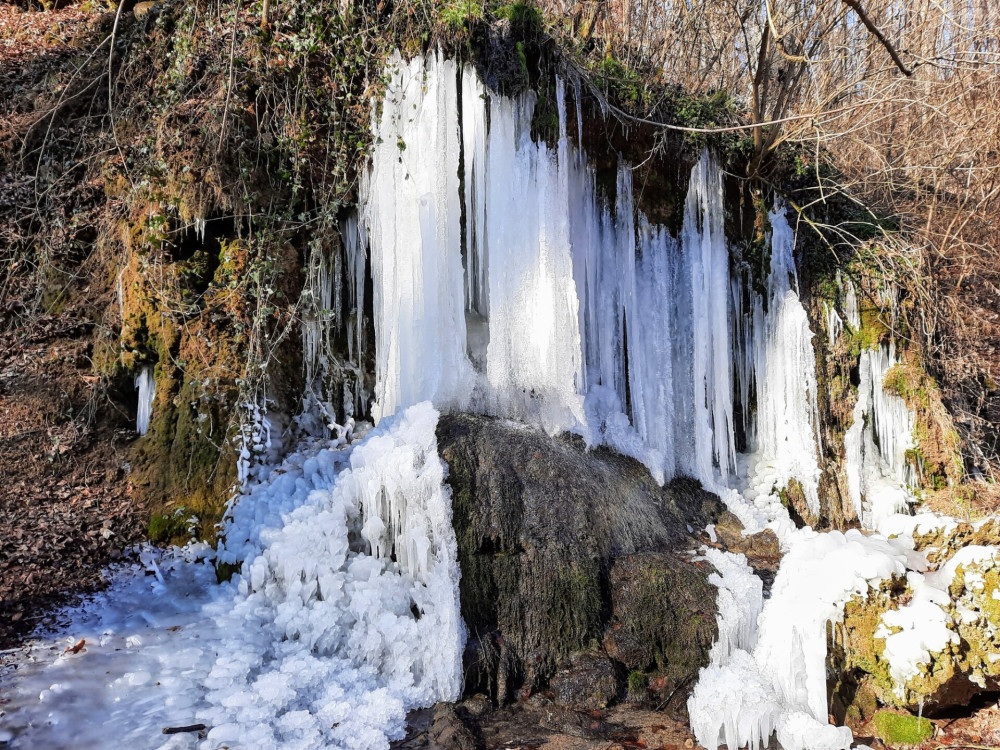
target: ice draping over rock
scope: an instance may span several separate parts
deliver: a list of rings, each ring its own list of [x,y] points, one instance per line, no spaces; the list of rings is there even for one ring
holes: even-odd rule
[[[711,748],[723,742],[731,750],[746,746],[753,750],[766,745],[773,731],[785,750],[847,750],[853,739],[849,729],[827,724],[826,656],[827,652],[827,623],[842,619],[844,605],[853,595],[864,594],[883,579],[905,572],[905,556],[881,538],[864,536],[858,531],[818,533],[806,527],[792,534],[769,598],[761,609],[754,599],[746,609],[760,613],[738,648],[720,647],[731,641],[729,622],[742,617],[743,601],[730,601],[724,586],[720,586],[719,606],[720,646],[712,653],[712,662],[702,673],[688,704],[693,730],[700,743]],[[723,582],[732,576],[733,561],[719,560],[720,552],[710,559],[719,571]]]
[[[808,321],[794,289],[793,236],[781,210],[773,212],[773,269],[766,298],[750,292],[743,274],[733,274],[726,236],[722,173],[707,151],[693,169],[679,238],[649,221],[635,207],[630,166],[619,165],[614,207],[601,195],[584,150],[568,138],[565,86],[557,79],[558,138],[553,146],[530,138],[535,94],[510,99],[485,90],[475,71],[434,54],[404,62],[397,56],[390,63],[391,78],[379,118],[373,124],[377,145],[362,190],[362,223],[369,241],[376,298],[376,418],[424,398],[441,407],[479,411],[539,423],[550,431],[571,430],[641,459],[660,480],[683,474],[726,485],[737,472],[737,403],[749,437],[759,433],[760,459],[771,466],[769,493],[794,477],[803,483],[811,506],[818,506],[816,385]],[[756,424],[751,403],[766,403]],[[464,233],[458,215],[464,206]]]
[[[466,334],[460,217],[457,64],[440,56],[419,57],[405,65],[397,55],[390,63],[392,74],[380,112],[376,107],[372,125],[376,141],[371,170],[362,178],[362,220],[369,241],[374,293],[376,349],[376,390],[373,414],[377,420],[426,399],[442,408],[466,406],[473,386],[473,370],[466,353]]]

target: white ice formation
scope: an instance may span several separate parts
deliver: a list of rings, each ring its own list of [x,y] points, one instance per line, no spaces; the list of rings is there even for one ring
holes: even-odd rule
[[[144,366],[135,377],[135,387],[138,392],[138,401],[136,430],[141,435],[146,435],[149,428],[155,396],[156,385],[151,366]]]
[[[630,167],[620,165],[613,208],[600,194],[585,153],[568,138],[565,87],[557,80],[558,139],[553,146],[530,138],[535,94],[511,99],[486,91],[473,68],[433,55],[406,63],[396,56],[385,100],[373,127],[377,145],[362,187],[362,222],[370,247],[375,293],[376,367],[376,419],[425,398],[442,408],[468,409],[539,423],[550,431],[571,430],[641,459],[661,481],[682,474],[724,484],[737,474],[737,404],[744,417],[743,431],[758,444],[748,445],[769,468],[767,494],[794,477],[803,482],[811,506],[818,508],[816,385],[808,320],[795,292],[792,233],[781,210],[774,211],[772,267],[766,301],[749,290],[745,273],[734,273],[724,229],[723,177],[707,151],[693,170],[679,238],[649,221],[635,208]],[[750,403],[766,404],[755,423]]]
[[[243,565],[231,583],[215,586],[212,564],[143,555],[150,577],[140,568],[125,573],[81,609],[70,611],[64,635],[36,646],[33,663],[25,666],[7,697],[0,738],[14,748],[105,748],[110,726],[118,744],[131,748],[280,748],[284,750],[383,749],[404,731],[407,710],[459,697],[462,685],[461,658],[466,633],[459,613],[457,553],[444,466],[436,451],[437,412],[425,402],[385,421],[352,448],[332,449],[323,445],[290,456],[264,480],[251,486],[234,508],[219,559]],[[205,740],[192,732],[166,737],[161,728],[199,723],[209,727]],[[67,641],[87,641],[81,653],[62,653]],[[187,551],[191,559],[211,552],[204,546]]]

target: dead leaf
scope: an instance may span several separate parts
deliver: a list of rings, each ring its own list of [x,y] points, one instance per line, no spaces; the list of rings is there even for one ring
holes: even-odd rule
[[[76,644],[72,646],[65,649],[65,653],[79,654],[81,652],[85,650],[85,646],[86,642],[85,639],[80,639]]]

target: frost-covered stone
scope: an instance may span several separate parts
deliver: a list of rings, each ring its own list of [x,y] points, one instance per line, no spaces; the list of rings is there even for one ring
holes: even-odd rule
[[[924,573],[913,571],[847,603],[842,633],[842,647],[834,657],[838,671],[859,670],[881,704],[912,710],[930,711],[966,703],[976,693],[1000,688],[1000,550],[994,547],[971,545],[962,547],[935,570]],[[941,541],[948,546],[947,534]],[[856,707],[855,716],[864,713]]]

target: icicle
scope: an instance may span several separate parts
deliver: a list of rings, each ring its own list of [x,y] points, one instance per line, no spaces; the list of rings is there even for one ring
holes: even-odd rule
[[[843,320],[837,312],[835,306],[827,302],[824,302],[824,308],[828,338],[831,345],[839,338],[843,330]]]
[[[729,303],[730,296],[729,253],[724,233],[723,185],[718,165],[706,150],[693,172],[685,206],[682,246],[689,266],[692,293],[693,357],[696,475],[704,481],[714,481],[717,472],[724,482],[735,470],[735,439],[733,425],[733,389],[731,375],[733,356]]]
[[[783,208],[778,208],[769,215],[772,230],[770,274],[768,280],[768,308],[761,325],[755,325],[753,346],[756,353],[757,413],[755,465],[751,482],[760,493],[769,494],[773,489],[782,490],[793,480],[800,482],[810,513],[818,516],[820,509],[818,489],[820,474],[818,459],[820,448],[817,382],[811,332],[807,314],[792,284],[797,283],[793,256],[794,234],[787,222]],[[757,296],[754,305],[761,305]]]
[[[860,329],[861,321],[856,290],[854,285],[850,278],[843,278],[844,300],[844,310],[847,322],[855,332]],[[837,276],[839,282],[841,280],[840,271]]]
[[[464,160],[464,169],[466,232],[466,297],[468,309],[486,318],[489,309],[487,272],[489,257],[485,234],[486,226],[486,196],[487,192],[486,173],[487,165],[486,148],[487,140],[486,91],[473,66],[469,65],[464,67],[462,74],[462,137]]]
[[[853,422],[845,436],[845,469],[850,497],[859,517],[868,528],[881,529],[895,514],[908,513],[909,506],[915,499],[909,487],[916,484],[918,478],[906,455],[913,446],[914,415],[902,398],[884,390],[885,375],[896,363],[894,343],[874,350],[863,350],[859,358],[859,379],[858,398],[853,413]]]
[[[436,55],[404,63],[397,52],[390,63],[393,70],[379,119],[372,119],[376,143],[370,172],[364,176],[361,187],[364,222],[371,247],[371,266],[375,292],[376,396],[373,414],[376,420],[428,398],[443,407],[467,407],[473,384],[473,371],[466,354],[466,334],[460,242],[459,147],[456,63]]]
[[[145,366],[135,377],[135,386],[138,391],[137,432],[141,435],[147,434],[151,418],[156,386],[151,367]]]
[[[577,148],[582,155],[583,146],[582,103],[581,81],[579,76],[574,76],[574,99],[576,111],[577,138]]]
[[[491,249],[489,260],[489,341],[487,359],[488,411],[538,422],[551,431],[569,428],[584,421],[581,395],[582,368],[577,296],[570,246],[568,171],[565,139],[560,139],[559,151],[554,155],[544,143],[535,144],[530,141],[530,126],[534,105],[534,94],[526,95],[515,101],[491,94],[490,127],[488,146],[487,246]]]

